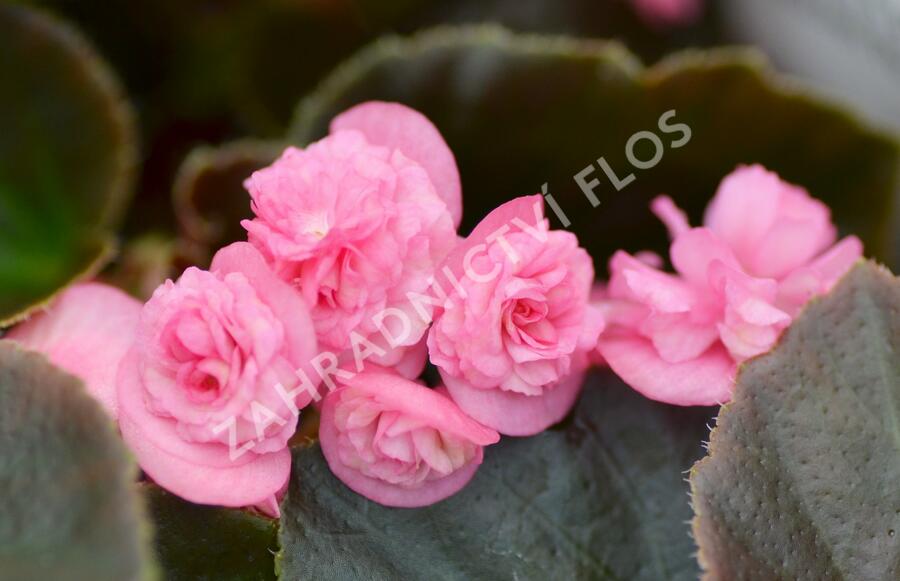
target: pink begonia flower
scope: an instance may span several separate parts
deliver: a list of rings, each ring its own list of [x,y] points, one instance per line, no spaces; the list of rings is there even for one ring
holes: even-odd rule
[[[660,28],[666,28],[691,24],[697,21],[701,16],[704,4],[704,0],[631,0],[632,4],[640,17],[649,25]]]
[[[322,450],[333,473],[352,490],[383,505],[397,507],[417,507],[429,505],[453,495],[469,482],[483,459],[483,447],[499,441],[499,434],[469,418],[440,390],[434,390],[409,380],[392,371],[379,369],[358,374],[324,398],[319,435]]]
[[[644,254],[640,259],[619,250],[610,261],[610,280],[597,303],[609,325],[598,343],[599,354],[620,377],[649,398],[680,405],[722,404],[730,399],[737,364],[769,350],[809,299],[829,290],[862,255],[862,243],[853,235],[838,242],[828,208],[799,187],[788,184],[760,166],[741,166],[723,180],[706,213],[703,227],[691,228],[684,213],[666,196],[657,197],[650,206],[668,228],[673,240],[669,254],[676,274],[660,271],[659,261]]]
[[[236,243],[217,252],[209,272],[189,267],[177,282],[168,281],[159,287],[144,307],[134,345],[119,369],[118,390],[121,432],[143,470],[162,487],[192,502],[236,507],[256,505],[275,517],[278,513],[277,496],[289,479],[291,456],[286,444],[296,428],[298,410],[312,401],[312,389],[298,389],[299,377],[312,378],[308,363],[317,351],[311,319],[300,295],[271,272],[261,255],[249,243]]]
[[[116,376],[118,368],[134,338],[142,306],[140,302],[118,289],[101,283],[93,282],[73,285],[61,293],[45,312],[37,314],[11,330],[4,338],[16,341],[27,348],[44,353],[51,362],[81,379],[89,393],[100,402],[113,419],[117,418]]]
[[[588,304],[594,273],[591,257],[579,245],[574,233],[550,230],[543,213],[543,198],[538,195],[518,198],[494,210],[448,258],[439,273],[451,272],[453,277],[438,278],[438,287],[448,296],[436,310],[434,324],[428,336],[429,358],[438,368],[452,398],[474,419],[507,435],[533,435],[562,419],[575,402],[588,362],[588,352],[593,350],[603,325],[602,316]]]
[[[320,346],[346,359],[367,350],[376,350],[369,358],[376,364],[419,372],[424,364],[422,342],[428,325],[408,297],[408,293],[426,294],[436,266],[457,243],[455,228],[462,211],[459,178],[454,157],[436,129],[423,115],[400,104],[369,102],[353,108],[334,119],[330,135],[304,149],[289,147],[275,163],[253,174],[246,182],[256,218],[242,222],[254,244],[272,265],[278,276],[299,288],[310,307]]]

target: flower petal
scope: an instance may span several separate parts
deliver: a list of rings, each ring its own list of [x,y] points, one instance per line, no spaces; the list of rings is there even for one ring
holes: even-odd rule
[[[573,406],[581,389],[585,373],[581,371],[572,373],[551,389],[545,388],[541,396],[532,396],[499,389],[481,389],[473,386],[464,380],[456,378],[442,372],[442,378],[453,400],[468,414],[476,420],[495,429],[502,434],[512,436],[528,436],[536,434],[562,420]]]
[[[673,266],[682,276],[696,286],[705,286],[708,282],[710,265],[714,262],[719,262],[735,270],[740,268],[737,258],[725,242],[709,229],[700,227],[691,229],[682,233],[675,238],[671,246],[670,253]]]
[[[337,452],[339,436],[334,422],[329,419],[333,414],[333,404],[329,405],[331,394],[326,399],[322,411],[322,421],[319,432],[319,440],[324,455],[334,475],[353,491],[385,506],[405,508],[413,508],[431,505],[453,495],[461,489],[471,480],[483,459],[483,449],[479,448],[475,459],[445,477],[428,481],[418,488],[407,488],[392,484],[386,481],[367,476],[341,462]]]
[[[778,176],[759,165],[739,167],[723,179],[715,195],[706,210],[703,223],[724,240],[742,257],[750,253],[776,220],[779,202],[779,191],[782,183]]]
[[[118,380],[120,427],[124,440],[135,455],[141,468],[160,486],[191,502],[234,507],[257,505],[271,508],[271,499],[279,493],[286,484],[290,475],[291,454],[287,448],[269,454],[257,454],[249,450],[235,460],[230,459],[228,445],[189,443],[177,435],[175,421],[150,413],[146,408],[139,376],[137,352],[132,349],[120,365]]]
[[[301,369],[312,382],[318,383],[320,377],[312,368],[310,362],[318,353],[315,330],[306,304],[298,292],[274,274],[257,249],[247,242],[236,242],[219,250],[213,258],[210,269],[223,275],[233,272],[240,272],[253,281],[255,290],[283,324],[286,336],[286,344],[292,351],[290,360],[301,363]],[[296,403],[299,409],[310,403],[311,396],[307,390]]]
[[[676,405],[716,405],[730,401],[736,365],[721,344],[716,344],[698,358],[678,363],[670,363],[663,360],[653,347],[649,340],[635,336],[619,336],[615,337],[601,337],[598,349],[612,370],[628,384],[648,398]]]
[[[659,271],[622,251],[617,251],[610,261],[611,280],[609,289],[613,299],[633,299],[661,312],[668,313],[686,313],[695,305],[697,297],[694,290],[681,278],[675,275]]]
[[[362,132],[371,143],[399,150],[407,157],[418,163],[427,171],[440,197],[448,207],[455,227],[459,226],[462,215],[462,199],[460,178],[454,155],[434,124],[422,114],[402,104],[376,101],[370,101],[358,105],[340,114],[332,120],[330,128],[331,133],[341,130],[355,129]]]
[[[62,292],[46,312],[40,313],[14,328],[4,337],[18,342],[27,348],[44,353],[51,362],[83,380],[88,392],[99,401],[113,418],[117,418],[116,375],[120,362],[132,345],[141,311],[141,303],[118,289],[101,283],[86,283],[73,286]]]
[[[480,245],[484,245],[498,233],[505,234],[520,230],[516,225],[523,223],[536,228],[535,219],[536,213],[543,221],[543,198],[539,195],[532,195],[519,197],[507,202],[496,208],[491,212],[474,228],[472,232],[455,247],[438,267],[435,274],[435,278],[440,287],[448,293],[454,292],[454,286],[451,281],[447,281],[447,272],[451,273],[459,281],[466,275],[464,266],[466,256]],[[486,272],[478,270],[478,274],[485,276]]]
[[[805,303],[816,295],[830,291],[834,284],[863,256],[863,247],[861,242],[856,236],[847,236],[810,263],[792,272],[778,285],[778,302],[781,307],[788,310],[792,314],[796,314]]]
[[[418,507],[435,503],[457,492],[471,479],[483,459],[483,446],[495,443],[499,440],[499,434],[479,424],[467,416],[441,391],[431,389],[389,372],[367,372],[356,375],[344,386],[328,394],[323,402],[319,436],[322,451],[333,473],[352,490],[383,505],[399,507]],[[415,435],[418,427],[460,437],[476,445],[475,455],[470,461],[444,476],[423,481],[417,486],[404,486],[364,474],[361,470],[344,463],[341,458],[341,432],[336,416],[343,393],[351,389],[354,398],[369,397],[385,412],[398,415],[394,424],[401,424],[403,431],[414,430],[415,440],[420,452],[426,455],[426,461],[441,465],[440,473],[453,469],[447,463],[450,459],[445,450],[433,449],[438,440],[426,441],[428,434]]]
[[[652,200],[650,206],[651,210],[666,226],[669,232],[669,236],[673,239],[690,229],[690,225],[686,213],[677,206],[669,196],[661,195]]]
[[[399,411],[406,415],[420,420],[424,423],[439,430],[463,437],[480,446],[490,445],[499,441],[499,436],[495,431],[480,424],[460,411],[454,403],[436,391],[388,372],[367,372],[358,374],[352,379],[348,380],[348,384],[373,397],[386,408]]]

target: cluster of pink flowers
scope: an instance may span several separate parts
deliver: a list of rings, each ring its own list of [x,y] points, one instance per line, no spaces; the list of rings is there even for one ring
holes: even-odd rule
[[[861,254],[861,243],[852,237],[837,243],[827,207],[759,167],[741,168],[726,178],[706,214],[705,227],[693,229],[668,197],[657,198],[652,208],[671,230],[673,275],[663,272],[657,255],[617,253],[611,260],[609,285],[594,288],[593,261],[571,232],[550,229],[539,194],[515,199],[494,210],[464,239],[456,233],[463,212],[460,179],[453,154],[435,127],[422,115],[399,104],[369,102],[335,118],[328,136],[304,149],[288,148],[274,164],[253,174],[246,183],[255,217],[243,223],[249,239],[220,249],[208,270],[188,268],[177,281],[161,284],[146,305],[98,282],[67,289],[48,311],[11,330],[8,337],[47,354],[53,362],[81,377],[114,419],[144,472],[158,484],[192,502],[259,509],[275,517],[292,468],[289,443],[307,406],[320,409],[320,446],[333,473],[352,489],[384,505],[406,507],[429,505],[457,492],[473,477],[488,447],[501,437],[534,435],[562,419],[574,405],[590,363],[602,361],[646,396],[686,406],[727,401],[737,363],[769,349],[809,297],[827,291]],[[428,359],[438,369],[443,385],[430,387],[419,380]]]

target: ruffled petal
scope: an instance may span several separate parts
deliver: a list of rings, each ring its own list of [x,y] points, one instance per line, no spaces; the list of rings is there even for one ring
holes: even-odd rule
[[[779,306],[794,315],[813,297],[829,291],[837,282],[863,255],[863,247],[861,242],[856,236],[850,236],[845,238],[807,265],[792,272],[778,285],[778,302]]]
[[[333,118],[330,128],[332,133],[342,130],[354,129],[362,132],[370,143],[396,149],[423,167],[429,175],[440,198],[445,202],[453,220],[454,226],[458,228],[462,215],[462,201],[460,176],[454,155],[434,124],[419,112],[398,103],[371,101],[356,106]]]
[[[680,234],[673,241],[670,252],[672,263],[676,271],[695,286],[704,286],[708,283],[710,265],[715,262],[720,262],[728,267],[736,269],[740,268],[739,262],[727,244],[708,228],[694,228]]]
[[[633,299],[661,312],[668,313],[684,313],[689,311],[696,305],[697,299],[694,289],[678,276],[666,273],[653,268],[622,251],[617,251],[610,262],[611,278],[610,291],[613,298]]]
[[[320,380],[318,373],[314,372],[310,362],[318,353],[315,330],[306,304],[296,290],[276,276],[255,247],[246,242],[236,242],[219,250],[213,258],[210,269],[223,275],[233,272],[243,273],[253,283],[254,289],[283,324],[286,336],[285,343],[290,351],[290,358],[306,376],[310,381],[317,385]],[[295,403],[298,409],[308,405],[312,398],[308,390],[304,390]]]
[[[465,267],[466,256],[471,252],[473,257],[478,245],[487,245],[496,233],[501,233],[505,236],[512,232],[521,230],[515,225],[523,223],[537,228],[535,217],[536,213],[539,220],[543,220],[543,198],[539,195],[519,197],[503,204],[492,211],[475,227],[468,237],[460,241],[436,269],[435,278],[441,288],[448,293],[456,292],[454,281],[447,278],[448,271],[456,282],[466,276]],[[476,268],[476,275],[486,275],[489,271]]]
[[[319,435],[322,451],[333,473],[352,490],[383,505],[399,507],[418,507],[435,503],[457,492],[472,478],[483,457],[483,446],[499,441],[499,434],[479,424],[467,416],[444,394],[385,371],[360,373],[346,382],[344,386],[326,396],[323,404]],[[345,461],[342,457],[342,434],[353,435],[344,431],[347,423],[340,415],[344,413],[342,398],[347,393],[357,405],[369,406],[368,400],[380,410],[382,420],[375,435],[376,440],[387,438],[411,438],[402,442],[387,441],[381,453],[388,452],[389,460],[379,459],[370,452],[374,441],[357,443],[358,458]],[[412,443],[420,456],[433,472],[426,479],[421,469],[429,470],[424,465],[414,466],[396,459],[412,453],[404,450],[406,442]],[[468,461],[460,464],[465,457],[461,450],[449,449],[444,442],[454,440],[475,446]],[[361,468],[357,462],[375,462],[370,466]]]

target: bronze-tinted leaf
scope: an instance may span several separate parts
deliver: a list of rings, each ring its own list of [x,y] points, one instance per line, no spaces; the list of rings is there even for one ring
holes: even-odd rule
[[[238,141],[218,147],[203,147],[194,150],[181,166],[173,191],[173,199],[183,238],[198,263],[207,264],[214,251],[232,242],[246,239],[246,232],[240,224],[241,219],[252,217],[249,194],[242,184],[254,171],[272,163],[285,146],[276,142]]]
[[[136,156],[132,113],[109,70],[75,29],[41,12],[8,3],[0,6],[0,165],[0,326],[11,323],[27,314],[73,280],[97,272],[113,249],[111,229],[117,224],[128,199]]]

